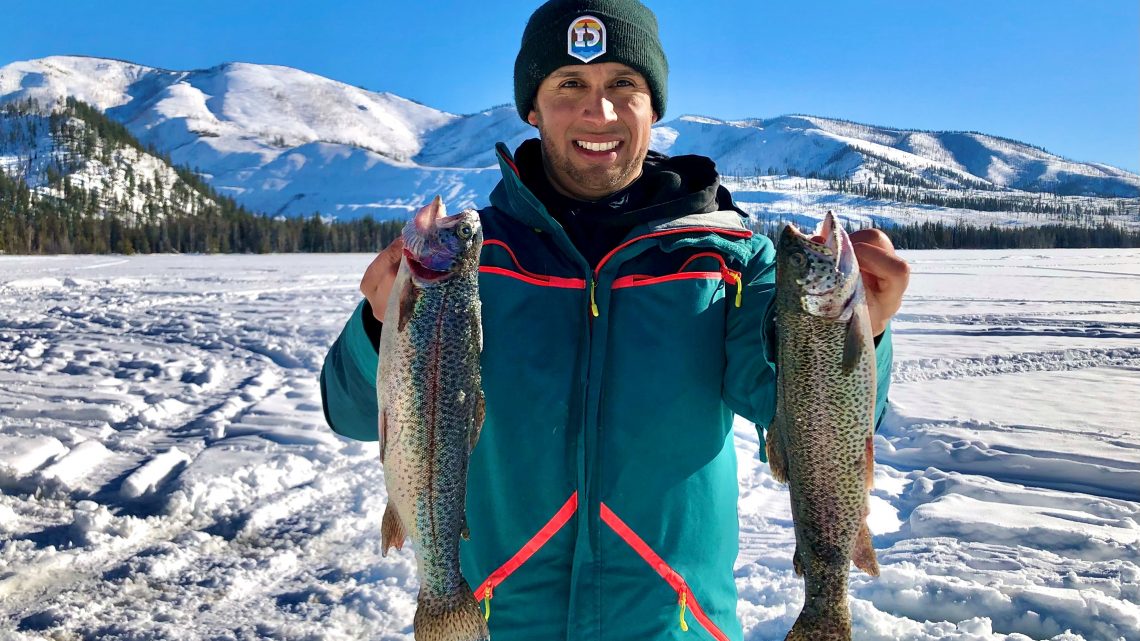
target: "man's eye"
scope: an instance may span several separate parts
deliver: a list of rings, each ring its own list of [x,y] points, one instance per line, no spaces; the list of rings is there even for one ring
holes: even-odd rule
[[[627,79],[620,79],[616,81],[615,80],[614,85],[617,86],[634,86],[633,82]]]
[[[576,80],[566,80],[561,86],[565,88],[573,88],[581,86],[580,82]]]

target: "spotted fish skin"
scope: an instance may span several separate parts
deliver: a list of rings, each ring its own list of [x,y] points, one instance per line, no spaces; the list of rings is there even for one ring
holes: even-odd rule
[[[777,245],[777,281],[774,305],[777,336],[777,411],[767,434],[766,448],[774,477],[789,484],[797,545],[794,557],[795,571],[805,576],[805,605],[785,641],[841,641],[851,640],[851,619],[847,596],[849,562],[876,577],[879,571],[866,522],[869,492],[873,476],[873,420],[875,401],[875,364],[873,338],[861,278],[849,237],[830,212],[811,238],[790,225],[784,229]]]
[[[486,621],[459,566],[459,539],[467,536],[465,501],[469,456],[481,429],[484,411],[479,358],[482,346],[477,266],[483,237],[477,213],[469,210],[448,218],[438,197],[410,220],[404,231],[404,253],[386,310],[380,344],[377,383],[382,465],[389,498],[381,527],[384,553],[410,539],[415,552],[420,588],[413,625],[415,641],[475,641],[489,638]]]

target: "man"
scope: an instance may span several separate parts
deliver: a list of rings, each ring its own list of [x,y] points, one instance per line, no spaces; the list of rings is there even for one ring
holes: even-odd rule
[[[487,417],[469,469],[467,512],[471,538],[461,546],[462,570],[487,608],[493,640],[678,639],[690,627],[705,630],[693,638],[741,639],[733,572],[738,540],[736,461],[732,433],[733,413],[766,427],[775,410],[775,374],[770,306],[774,284],[774,250],[766,238],[750,233],[710,160],[695,156],[668,157],[648,150],[651,126],[665,113],[667,70],[654,15],[636,0],[552,0],[535,11],[526,27],[514,70],[519,116],[539,129],[540,139],[523,142],[513,157],[501,143],[497,149],[503,176],[480,215],[485,237],[480,273],[484,336],[482,365]],[[362,278],[363,301],[328,354],[321,379],[327,417],[334,430],[356,439],[376,440],[375,374],[380,323],[400,256],[398,241],[379,255]],[[887,322],[899,307],[909,272],[883,233],[872,231],[852,235],[867,286],[880,375],[877,417],[884,409],[892,353]]]

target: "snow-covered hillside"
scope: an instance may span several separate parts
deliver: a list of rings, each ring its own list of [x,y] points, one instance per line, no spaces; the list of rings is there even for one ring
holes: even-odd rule
[[[0,103],[31,97],[47,103],[70,96],[92,104],[126,126],[140,141],[205,174],[212,186],[258,212],[289,214],[321,213],[349,219],[369,213],[379,217],[400,217],[440,193],[454,206],[482,205],[497,178],[492,147],[501,140],[512,147],[536,133],[507,105],[464,116],[446,113],[390,94],[373,92],[288,67],[234,63],[197,71],[169,71],[108,59],[57,56],[10,64],[0,69]],[[1140,176],[1103,165],[1068,161],[1029,145],[982,134],[955,132],[924,132],[875,127],[812,116],[785,116],[764,120],[725,121],[685,115],[655,127],[653,147],[670,154],[695,153],[712,157],[726,174],[739,178],[786,174],[913,184],[930,188],[1012,189],[1066,194],[1134,198],[1140,195]]]
[[[0,113],[0,171],[22,180],[36,197],[47,196],[62,199],[83,198],[91,202],[85,209],[95,218],[101,218],[106,209],[115,211],[127,225],[162,218],[164,210],[172,208],[192,216],[214,202],[187,184],[168,162],[126,142],[112,140],[97,133],[98,124],[85,121],[70,108],[51,115],[36,113]]]
[[[417,586],[411,550],[380,555],[380,522],[386,498],[377,447],[336,437],[324,424],[317,377],[324,354],[359,298],[358,278],[373,255],[0,257],[0,634],[4,641],[55,639],[238,639],[410,641]],[[895,366],[889,413],[877,437],[871,525],[883,575],[850,574],[855,637],[863,641],[1112,641],[1140,639],[1140,402],[1135,391],[1140,362],[1140,257],[1128,250],[905,252],[913,270],[910,293],[894,324]],[[734,434],[739,464],[741,537],[735,574],[746,641],[782,640],[803,603],[803,581],[792,570],[794,539],[787,492],[758,460],[757,431],[740,421]]]

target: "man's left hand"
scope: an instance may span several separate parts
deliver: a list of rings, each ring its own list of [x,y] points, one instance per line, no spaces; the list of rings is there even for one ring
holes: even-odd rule
[[[850,238],[862,274],[872,328],[875,336],[884,332],[888,321],[892,318],[901,306],[903,295],[909,283],[910,269],[908,264],[896,254],[893,244],[885,233],[877,229],[865,229],[851,233]]]

